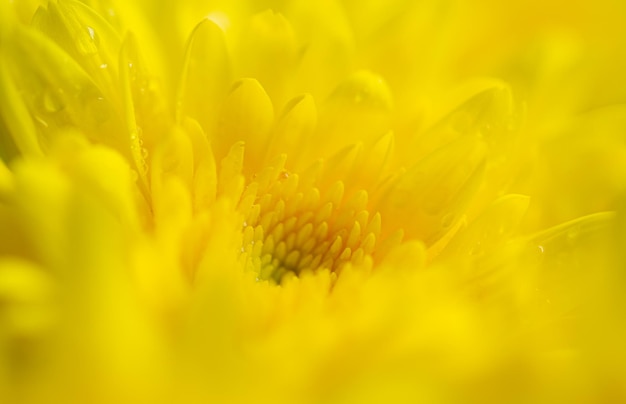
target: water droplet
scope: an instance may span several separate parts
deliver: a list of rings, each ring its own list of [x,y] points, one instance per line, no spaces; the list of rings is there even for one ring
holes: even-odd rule
[[[143,159],[147,159],[149,154],[147,149],[145,148],[141,148],[141,155]]]
[[[248,226],[248,225],[247,221],[243,221],[242,226],[243,228],[244,226],[244,228]]]
[[[542,255],[545,251],[544,250],[544,246],[540,245],[539,244],[538,248],[541,254],[542,252]]]
[[[448,213],[444,215],[441,220],[441,224],[443,228],[447,228],[453,224],[455,216],[454,213]]]
[[[87,121],[94,125],[99,125],[110,119],[112,113],[111,106],[105,98],[99,95],[84,98],[83,104],[85,108],[84,111],[84,116]]]
[[[508,131],[515,131],[517,129],[517,125],[516,124],[513,120],[509,120],[506,125],[507,132]]]
[[[34,115],[35,120],[44,127],[46,128],[50,127],[49,126],[46,120],[45,120],[41,117],[38,115]]]
[[[44,92],[42,102],[44,110],[49,113],[54,113],[63,110],[64,106],[61,100],[60,95],[61,90],[49,90]]]
[[[77,47],[80,53],[84,55],[90,55],[94,54],[98,52],[99,41],[99,37],[97,33],[93,27],[87,26],[86,31],[87,36],[82,36],[77,39]]]
[[[468,254],[471,256],[480,254],[482,251],[482,242],[478,241],[469,249]]]
[[[206,16],[206,18],[210,20],[218,26],[221,30],[225,32],[230,26],[230,20],[228,17],[228,15],[222,12],[218,11],[213,11]]]
[[[579,229],[577,225],[576,227],[569,229],[566,235],[568,241],[571,242],[575,240],[578,237],[579,233]]]
[[[358,104],[362,102],[365,97],[365,94],[362,92],[357,92],[354,97],[354,100],[355,104]]]
[[[108,68],[108,64],[104,63],[102,63],[99,67],[100,69],[104,69]]]

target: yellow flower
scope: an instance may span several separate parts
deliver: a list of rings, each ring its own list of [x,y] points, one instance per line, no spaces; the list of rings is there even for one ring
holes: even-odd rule
[[[626,8],[616,0],[600,0],[591,4],[478,1],[190,1],[174,3],[58,0],[47,2],[19,0],[2,3],[0,41],[0,393],[3,402],[384,402],[618,402],[626,400],[623,291],[626,161],[623,61]]]

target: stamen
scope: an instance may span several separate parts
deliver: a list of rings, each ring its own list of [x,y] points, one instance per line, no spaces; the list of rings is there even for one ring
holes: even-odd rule
[[[279,283],[290,277],[323,269],[338,273],[346,263],[358,264],[374,253],[377,240],[380,236],[381,216],[377,213],[371,216],[367,209],[368,195],[364,190],[357,191],[347,198],[345,194],[345,184],[341,181],[334,182],[323,192],[309,181],[302,181],[299,175],[282,169],[284,160],[277,163],[278,168],[271,167],[265,170],[248,186],[239,205],[245,219],[241,250],[248,268],[256,272],[258,279]]]

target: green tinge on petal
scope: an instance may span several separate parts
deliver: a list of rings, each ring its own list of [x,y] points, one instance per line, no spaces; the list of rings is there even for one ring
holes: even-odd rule
[[[11,132],[14,137],[24,136],[25,140],[15,138],[16,144],[27,142],[32,147],[32,136],[28,136],[30,124],[24,115],[24,107],[28,110],[37,132],[41,149],[47,150],[52,139],[60,129],[68,126],[80,129],[92,140],[97,140],[110,145],[115,145],[117,139],[105,135],[112,124],[112,108],[93,81],[77,63],[49,39],[34,31],[18,26],[15,31],[14,39],[6,51],[10,61],[3,73],[3,80],[13,80],[15,84],[6,87],[13,105],[7,108],[15,109],[17,121],[13,122],[7,118],[7,125],[16,126],[17,131]],[[22,102],[17,101],[14,93],[18,89],[22,93]]]
[[[33,19],[33,26],[53,40],[84,69],[97,84],[100,90],[110,99],[117,100],[116,86],[118,71],[117,57],[121,44],[121,38],[112,26],[100,15],[91,8],[80,2],[73,0],[63,0],[56,2],[50,2],[47,9],[39,8]]]
[[[136,53],[134,41],[132,37],[128,37],[125,42],[120,52],[119,63],[120,79],[122,87],[123,105],[123,113],[126,129],[124,133],[126,137],[123,150],[131,156],[131,160],[139,174],[142,186],[142,191],[148,196],[148,177],[147,150],[144,146],[141,129],[137,124],[136,111],[133,96],[133,75],[135,67],[134,65],[135,61],[133,57]]]
[[[7,160],[12,157],[18,152],[26,156],[39,156],[43,154],[39,143],[37,131],[29,110],[21,96],[13,81],[6,62],[4,48],[1,53],[0,68],[0,92],[1,96],[4,101],[0,104],[0,116],[3,122],[3,128],[7,129],[0,134],[2,136],[0,158]],[[16,151],[10,149],[17,147]]]
[[[2,159],[0,159],[0,201],[10,192],[12,191],[14,186],[13,181],[13,175]]]

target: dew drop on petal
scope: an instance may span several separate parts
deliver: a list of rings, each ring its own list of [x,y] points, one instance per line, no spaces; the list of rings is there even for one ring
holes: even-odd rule
[[[452,225],[453,222],[455,217],[454,213],[448,213],[444,215],[441,220],[441,224],[443,228],[447,228]]]
[[[571,242],[575,240],[578,237],[579,233],[579,228],[580,227],[576,226],[570,229],[569,229],[566,235],[568,241]]]
[[[79,52],[84,55],[92,55],[98,52],[98,48],[100,39],[97,33],[94,28],[90,26],[86,26],[86,36],[82,35],[77,43]]]
[[[48,122],[40,116],[38,115],[34,115],[34,119],[42,126],[45,128],[48,128],[49,126]]]
[[[206,18],[216,24],[221,30],[225,32],[230,26],[230,20],[226,14],[222,12],[218,11],[213,11],[206,16]]]
[[[61,110],[65,107],[59,97],[60,90],[52,90],[50,89],[45,91],[42,97],[42,104],[45,111],[49,113],[54,113]]]
[[[111,106],[105,98],[101,96],[93,96],[86,99],[83,104],[85,109],[84,117],[88,120],[89,123],[95,125],[99,125],[111,118],[112,114]]]

